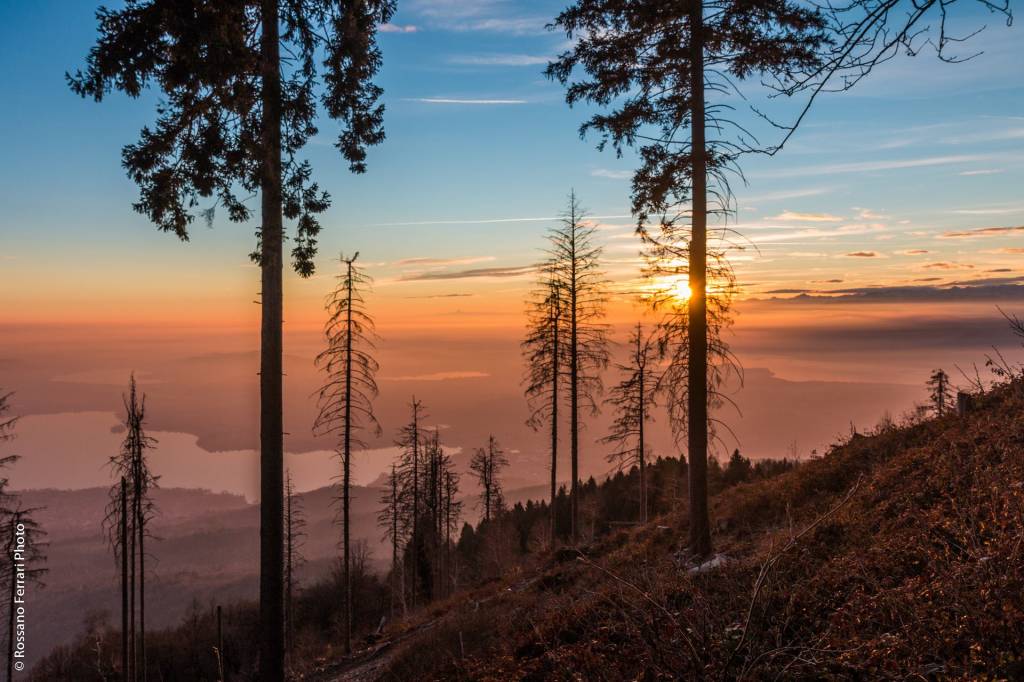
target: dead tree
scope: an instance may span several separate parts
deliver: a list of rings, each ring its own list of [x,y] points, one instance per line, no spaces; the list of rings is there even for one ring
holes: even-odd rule
[[[929,389],[929,396],[935,412],[938,417],[944,416],[951,407],[953,400],[948,374],[941,368],[933,372],[926,383]]]
[[[404,513],[407,517],[410,533],[407,556],[411,559],[412,567],[410,578],[410,598],[414,608],[417,604],[420,563],[423,546],[421,522],[422,504],[423,450],[424,433],[423,421],[426,416],[422,403],[413,396],[410,405],[410,421],[400,429],[395,444],[401,449],[401,464],[399,468],[400,496]]]
[[[521,347],[526,365],[524,391],[531,412],[527,424],[536,431],[547,425],[550,436],[550,510],[549,529],[552,548],[558,535],[556,505],[559,432],[559,412],[561,376],[563,369],[562,356],[565,350],[562,334],[564,304],[562,289],[557,277],[549,266],[542,269],[536,292],[528,305],[527,316],[527,332]]]
[[[570,490],[570,535],[575,542],[578,533],[579,511],[579,434],[582,422],[581,413],[584,409],[594,416],[598,411],[597,397],[602,391],[601,371],[608,365],[607,325],[603,323],[607,281],[600,267],[601,248],[595,244],[593,225],[589,223],[573,191],[569,198],[568,207],[559,224],[548,232],[547,260],[539,268],[554,280],[554,295],[560,298],[558,317],[561,337],[564,341],[566,366],[563,371],[567,379],[569,412],[571,485]],[[553,382],[558,374],[551,374]]]
[[[470,462],[470,469],[476,477],[480,488],[479,503],[482,510],[484,521],[491,521],[503,507],[503,493],[500,478],[500,471],[510,464],[494,436],[490,435],[486,448],[477,448]]]
[[[148,465],[147,453],[156,446],[157,441],[145,433],[145,395],[140,395],[132,373],[128,394],[123,395],[125,436],[118,454],[109,458],[112,472],[118,482],[111,487],[104,523],[116,556],[128,558],[128,649],[131,680],[145,680],[147,675],[145,624],[145,599],[146,560],[145,540],[149,536],[148,525],[156,511],[151,496],[152,490],[158,486],[158,477],[152,474]],[[127,483],[127,507],[122,504],[120,478]]]
[[[444,522],[445,580],[446,589],[449,593],[454,591],[454,571],[453,561],[454,557],[452,536],[457,532],[462,513],[463,502],[457,499],[459,491],[460,475],[455,471],[454,463],[449,460],[448,464],[443,471]]]
[[[294,640],[294,598],[298,591],[297,571],[305,561],[301,551],[304,543],[306,522],[301,498],[295,492],[290,472],[286,470],[284,498],[285,504],[284,512],[285,564],[284,568],[285,588],[284,612],[285,616],[285,651],[286,659],[290,658]]]
[[[378,524],[384,528],[384,538],[390,541],[392,552],[390,616],[394,620],[395,612],[395,598],[398,594],[404,615],[406,613],[405,582],[402,570],[401,550],[408,538],[408,518],[403,512],[401,492],[401,478],[396,464],[393,463],[390,473],[387,478],[386,486],[380,497],[381,509],[378,515]]]
[[[319,412],[313,430],[320,434],[332,434],[340,437],[337,452],[342,464],[340,492],[342,519],[343,575],[345,597],[343,633],[345,654],[351,653],[352,625],[352,599],[350,547],[350,505],[351,471],[353,448],[366,446],[359,436],[364,430],[371,430],[376,437],[382,433],[373,411],[373,401],[378,393],[375,375],[380,367],[372,355],[375,335],[373,321],[367,310],[364,294],[372,279],[354,264],[358,256],[358,251],[350,258],[341,257],[342,271],[338,278],[338,285],[328,297],[326,305],[328,316],[324,331],[328,347],[318,355],[316,362],[326,375],[326,380],[319,393]]]
[[[627,362],[616,365],[624,378],[611,390],[607,401],[613,408],[616,415],[609,434],[602,439],[603,443],[614,445],[615,449],[608,455],[608,460],[622,470],[637,466],[639,475],[639,523],[646,523],[648,514],[646,473],[647,443],[645,436],[645,427],[652,418],[651,408],[655,406],[655,398],[660,379],[657,366],[657,348],[650,336],[645,336],[642,325],[638,323],[629,340],[629,353]]]

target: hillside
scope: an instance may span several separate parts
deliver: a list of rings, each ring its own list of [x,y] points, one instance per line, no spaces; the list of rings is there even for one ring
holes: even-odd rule
[[[730,488],[713,499],[714,539],[719,556],[699,567],[678,547],[687,519],[674,513],[633,531],[619,531],[591,547],[560,551],[532,572],[520,573],[433,608],[390,633],[386,641],[351,661],[325,665],[314,679],[575,679],[598,680],[716,677],[726,679],[807,678],[1019,678],[1024,676],[1024,388],[1019,381],[977,398],[976,410],[963,419],[953,415],[905,426],[881,426],[869,435],[854,435],[821,457],[775,479]]]

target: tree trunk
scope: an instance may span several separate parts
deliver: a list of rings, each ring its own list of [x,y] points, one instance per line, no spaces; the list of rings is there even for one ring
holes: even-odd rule
[[[554,318],[552,328],[552,382],[551,413],[551,460],[550,483],[550,543],[552,550],[556,545],[557,521],[556,501],[557,493],[557,462],[558,440],[558,392],[560,367],[559,328],[561,312],[560,307],[560,300],[556,298]],[[551,294],[556,297],[561,295],[556,287]]]
[[[692,231],[689,252],[688,338],[689,344],[688,369],[688,434],[690,518],[689,541],[691,550],[699,557],[706,557],[711,551],[707,493],[708,410],[707,401],[707,319],[706,298],[707,176],[705,133],[704,58],[703,2],[693,2],[690,11],[691,37],[690,43],[692,68],[691,73],[692,105],[691,129],[692,165]]]
[[[343,447],[343,574],[345,595],[343,632],[344,640],[344,651],[346,655],[351,655],[352,625],[352,591],[350,561],[350,481],[351,459],[351,413],[352,351],[352,293],[353,289],[352,274],[352,262],[348,261],[347,266],[348,287],[347,299],[346,357],[345,362],[345,393]]]
[[[261,73],[262,86],[261,177],[261,254],[262,298],[260,391],[261,506],[260,515],[260,679],[269,682],[284,680],[283,641],[283,463],[282,344],[283,304],[282,286],[283,266],[282,249],[283,227],[281,183],[281,104],[280,55],[277,0],[262,0]]]
[[[129,544],[130,570],[129,583],[130,587],[129,598],[129,622],[130,638],[129,647],[132,673],[131,680],[138,681],[138,673],[137,639],[136,620],[136,586],[137,582],[136,557],[136,519],[137,481],[134,463],[132,469],[132,499],[129,514],[130,521],[129,534]]]
[[[121,618],[122,638],[122,679],[126,681],[131,679],[130,674],[129,639],[129,616],[128,579],[129,575],[128,564],[128,519],[127,486],[126,478],[122,476],[121,480],[120,503],[120,531],[122,614]]]
[[[147,678],[145,627],[145,559],[144,540],[145,532],[144,513],[141,508],[141,499],[138,503],[138,515],[136,520],[138,532],[139,584],[139,626],[138,649],[139,666],[136,676],[141,672],[141,679],[146,682]]]
[[[570,508],[571,522],[571,541],[577,543],[579,530],[579,491],[578,452],[579,443],[578,386],[578,366],[577,299],[577,281],[576,206],[574,193],[571,200],[571,256],[570,279],[570,386],[571,482]]]
[[[419,492],[418,447],[419,443],[418,428],[418,409],[414,396],[413,401],[413,444],[413,508],[412,531],[412,546],[413,554],[411,584],[411,601],[414,609],[417,603],[417,588],[419,569]]]
[[[647,520],[647,496],[645,470],[645,427],[646,413],[644,373],[646,368],[641,364],[639,368],[639,389],[638,394],[639,400],[638,449],[640,509],[639,519],[641,524],[645,524]],[[639,330],[638,328],[637,347],[637,360],[642,363],[641,355]]]

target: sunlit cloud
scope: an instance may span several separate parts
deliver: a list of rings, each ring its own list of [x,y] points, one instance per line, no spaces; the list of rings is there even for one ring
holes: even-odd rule
[[[844,257],[853,258],[878,258],[882,257],[880,254],[874,251],[857,251],[844,254]]]
[[[1020,233],[1024,233],[1024,226],[1013,226],[1011,227],[993,227],[977,228],[969,230],[957,231],[947,231],[938,236],[938,238],[945,239],[965,239],[979,237],[1008,236]]]
[[[923,265],[923,269],[952,270],[973,269],[975,266],[971,264],[966,264],[955,262],[934,262]]]
[[[413,266],[438,266],[465,265],[483,262],[487,262],[495,260],[495,256],[479,256],[477,257],[445,258],[425,257],[417,257],[402,259],[394,262],[393,265],[398,267]]]
[[[814,222],[841,222],[844,218],[826,213],[805,213],[790,211],[785,211],[777,216],[768,218],[768,220],[789,221]]]
[[[923,249],[909,249],[901,252],[899,254],[910,256],[924,255],[930,253],[930,251]]]
[[[974,209],[962,209],[954,210],[953,213],[964,215],[1003,215],[1024,212],[1024,206],[1013,206],[1009,207],[998,207]]]
[[[533,274],[536,270],[536,265],[526,266],[482,268],[447,272],[431,272],[410,274],[400,277],[398,281],[434,281],[476,278],[502,278],[519,277]]]

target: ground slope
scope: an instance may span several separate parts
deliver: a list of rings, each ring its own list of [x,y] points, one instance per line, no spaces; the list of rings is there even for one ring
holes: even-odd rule
[[[644,528],[611,536],[597,546],[557,552],[536,575],[518,575],[422,614],[392,646],[382,646],[352,663],[335,665],[327,679],[644,680],[707,677],[726,679],[803,678],[1024,678],[1024,388],[1019,381],[977,398],[976,409],[964,419],[951,415],[918,424],[853,436],[823,457],[779,478],[729,489],[712,501],[716,549],[726,556],[699,568],[678,546],[687,522],[683,515],[659,519]]]

